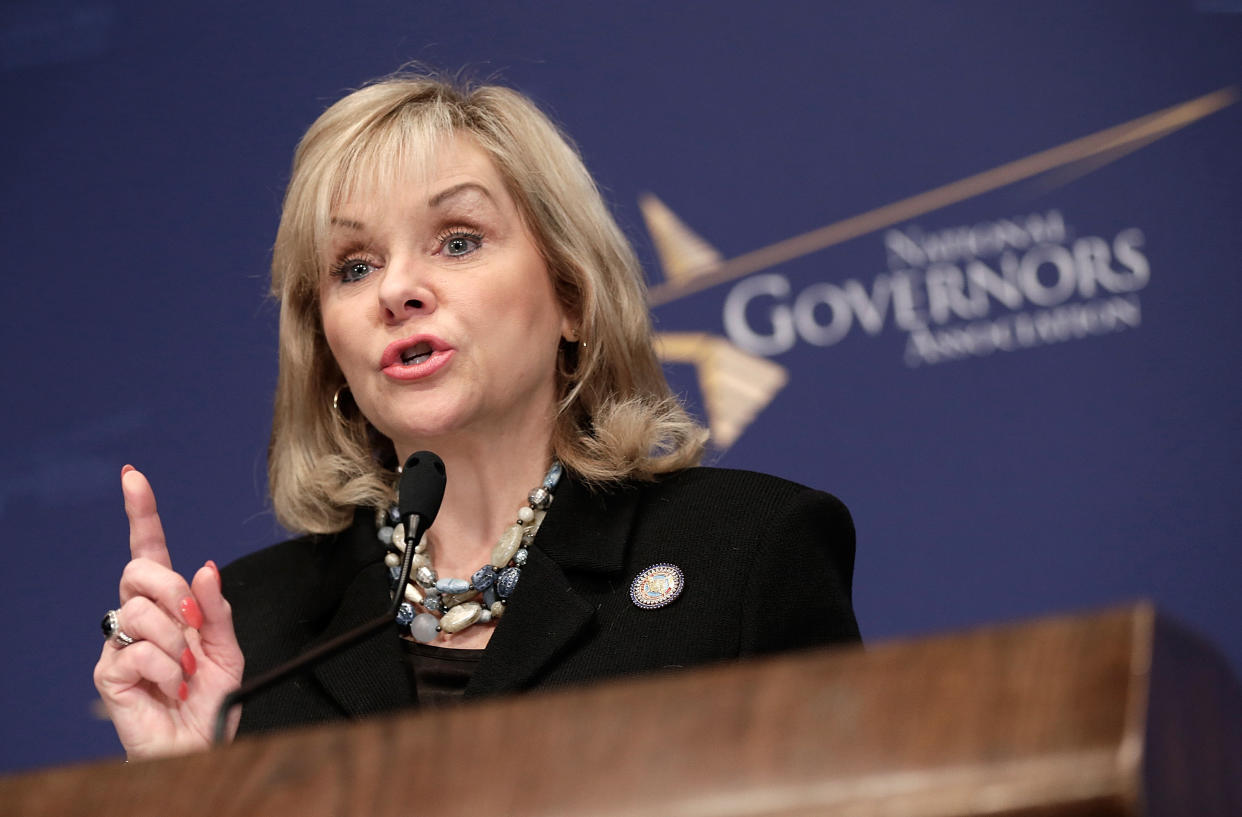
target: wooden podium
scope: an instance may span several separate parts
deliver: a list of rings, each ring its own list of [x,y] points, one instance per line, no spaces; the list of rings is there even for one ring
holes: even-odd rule
[[[193,756],[124,765],[115,761],[0,778],[0,815],[191,817],[359,815],[622,817],[796,815],[885,815],[889,817],[993,815],[1242,815],[1242,692],[1224,660],[1207,645],[1140,604],[1121,609],[850,650],[825,650],[476,704],[449,712],[416,713],[282,733]]]

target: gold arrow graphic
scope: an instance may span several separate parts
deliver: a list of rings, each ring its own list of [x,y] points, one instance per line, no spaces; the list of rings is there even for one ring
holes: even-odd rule
[[[1028,178],[1053,170],[1081,163],[1086,172],[1170,134],[1239,100],[1238,87],[1231,86],[1089,135],[1003,165],[726,260],[687,227],[653,195],[640,198],[640,205],[668,280],[649,289],[648,300],[653,307],[750,274]]]

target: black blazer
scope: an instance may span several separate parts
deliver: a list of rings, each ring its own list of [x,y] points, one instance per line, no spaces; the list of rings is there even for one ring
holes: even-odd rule
[[[695,467],[649,483],[630,483],[606,492],[592,492],[568,475],[563,479],[509,603],[466,690],[470,698],[713,662],[787,649],[860,640],[851,601],[855,530],[845,505],[832,496],[778,478],[742,471]],[[223,570],[224,593],[231,603],[249,678],[385,611],[389,602],[388,577],[371,510],[359,510],[352,526],[336,535],[301,537],[244,557]],[[416,695],[395,625],[317,667],[256,697],[243,708],[241,731],[262,730],[375,713],[416,705]],[[685,575],[684,590],[672,604],[658,609],[640,609],[630,600],[629,584],[640,571],[662,561],[678,565]]]

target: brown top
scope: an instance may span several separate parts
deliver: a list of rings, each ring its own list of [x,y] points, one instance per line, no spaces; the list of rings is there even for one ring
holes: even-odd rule
[[[484,653],[483,649],[462,649],[439,647],[404,639],[402,641],[407,661],[410,668],[420,708],[441,708],[458,704]]]

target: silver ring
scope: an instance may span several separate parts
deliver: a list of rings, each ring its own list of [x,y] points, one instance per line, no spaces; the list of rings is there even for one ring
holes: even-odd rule
[[[118,647],[122,648],[134,643],[135,639],[121,630],[119,620],[119,611],[114,609],[107,611],[101,623],[101,628],[105,636],[111,639],[116,643]]]

